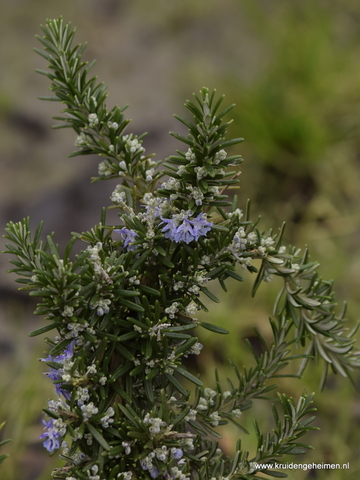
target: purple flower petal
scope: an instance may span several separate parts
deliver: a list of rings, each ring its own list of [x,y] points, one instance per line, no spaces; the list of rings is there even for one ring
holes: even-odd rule
[[[53,424],[54,420],[50,419],[49,421],[43,420],[43,423],[47,429],[47,431],[43,433],[40,437],[40,439],[42,439],[46,438],[46,439],[43,443],[43,444],[47,451],[51,453],[52,452],[60,448],[59,433],[53,428]]]
[[[130,244],[135,241],[135,240],[138,235],[134,230],[123,227],[124,228],[113,230],[116,232],[120,234],[122,240],[124,240],[124,247],[128,249],[129,250],[133,250],[137,247],[133,245]]]
[[[194,240],[198,240],[200,236],[206,235],[208,231],[211,231],[212,223],[207,221],[206,217],[204,217],[203,213],[199,213],[194,219],[190,219],[185,216],[179,225],[179,220],[175,219],[171,219],[161,218],[163,223],[167,224],[160,230],[165,233],[165,237],[177,243],[184,242],[188,244],[189,243]]]

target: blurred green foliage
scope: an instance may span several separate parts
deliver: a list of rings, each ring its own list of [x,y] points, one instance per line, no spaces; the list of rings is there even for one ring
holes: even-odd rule
[[[307,243],[314,259],[321,261],[324,277],[336,278],[337,298],[349,299],[349,314],[355,321],[360,301],[359,275],[360,261],[360,156],[359,115],[360,93],[360,3],[355,0],[279,0],[271,2],[264,0],[181,1],[145,0],[81,0],[61,3],[41,0],[11,2],[1,1],[1,60],[4,65],[1,76],[0,113],[3,177],[0,194],[4,205],[26,200],[38,190],[65,186],[80,167],[64,160],[74,141],[66,135],[37,140],[7,122],[14,110],[47,120],[53,109],[36,101],[36,96],[45,94],[43,85],[32,70],[40,65],[35,55],[31,56],[34,34],[39,32],[38,24],[60,15],[78,25],[80,36],[97,47],[90,55],[98,58],[98,71],[103,71],[115,103],[131,103],[130,111],[136,122],[145,108],[145,128],[154,136],[157,127],[163,133],[166,122],[181,101],[206,84],[226,94],[227,101],[236,103],[230,135],[246,137],[241,147],[244,158],[241,191],[243,204],[251,196],[254,212],[263,214],[263,226],[278,228],[283,220],[287,220],[286,239],[300,247]],[[2,314],[10,328],[14,350],[0,362],[0,418],[7,421],[2,438],[12,438],[5,451],[11,454],[0,467],[0,479],[5,480],[46,480],[54,466],[38,440],[42,430],[40,413],[51,390],[36,359],[41,356],[42,344],[25,341],[26,332],[31,330],[24,311],[5,310]],[[299,461],[350,463],[350,471],[288,472],[292,480],[316,478],[329,480],[358,479],[360,471],[360,418],[358,397],[344,379],[333,376],[324,393],[316,395],[315,403],[321,413],[318,423],[322,430],[306,440],[316,448]],[[210,376],[216,364],[226,378],[229,357],[246,364],[252,360],[243,338],[252,338],[252,326],[257,326],[266,337],[267,317],[274,300],[275,286],[260,291],[256,299],[249,301],[248,285],[235,285],[219,307],[211,304],[212,320],[230,330],[232,334],[220,340],[209,332],[200,332],[207,348],[198,367]],[[317,389],[320,373],[315,368],[289,391],[286,383],[280,387],[289,395]],[[161,147],[167,156],[176,147],[172,141]],[[255,437],[244,439],[251,450]],[[270,420],[262,414],[265,429]],[[261,415],[262,405],[255,406]],[[252,425],[244,425],[253,432]]]

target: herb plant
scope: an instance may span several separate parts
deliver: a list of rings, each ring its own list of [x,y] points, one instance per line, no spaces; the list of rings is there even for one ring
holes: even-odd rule
[[[41,226],[31,235],[29,218],[17,223],[10,222],[6,228],[7,251],[16,257],[11,261],[24,289],[39,300],[35,314],[45,317],[47,324],[29,335],[33,336],[55,331],[53,336],[45,338],[49,350],[44,362],[49,368],[47,375],[54,384],[56,394],[45,409],[43,445],[51,454],[59,453],[65,464],[53,472],[53,478],[71,480],[202,479],[253,479],[262,474],[285,476],[279,472],[260,469],[258,464],[278,460],[284,455],[304,453],[309,447],[298,440],[313,427],[313,394],[303,394],[297,401],[279,392],[277,407],[273,406],[275,429],[263,434],[255,421],[258,449],[252,457],[237,441],[235,456],[230,457],[222,450],[217,427],[230,423],[237,425],[242,440],[246,431],[238,421],[255,399],[274,400],[268,394],[277,387],[273,382],[279,376],[294,376],[283,369],[293,360],[302,359],[299,377],[311,361],[322,361],[324,365],[323,386],[329,369],[346,377],[359,365],[358,353],[353,350],[353,332],[347,332],[343,310],[337,314],[332,284],[317,275],[318,264],[309,260],[308,252],[282,245],[283,227],[276,233],[263,231],[250,216],[249,203],[240,210],[236,195],[230,198],[228,193],[238,185],[240,155],[228,156],[227,149],[241,142],[241,138],[225,139],[229,123],[223,120],[233,106],[221,108],[223,98],[205,88],[185,105],[192,115],[192,120],[176,117],[188,130],[188,136],[170,133],[186,146],[161,163],[145,153],[143,137],[125,132],[130,121],[124,118],[124,108],[106,108],[106,87],[88,74],[93,65],[81,60],[85,45],[73,45],[75,29],[59,20],[48,20],[39,39],[44,48],[36,51],[47,60],[49,70],[37,70],[51,80],[52,96],[41,99],[61,102],[64,107],[56,128],[70,127],[76,132],[75,151],[71,156],[97,154],[102,158],[94,181],[118,179],[119,183],[109,197],[120,218],[117,225],[109,225],[106,220],[106,208],[102,210],[100,223],[87,232],[73,233],[62,258],[52,234],[42,241]],[[211,289],[212,281],[217,280],[226,292],[228,279],[243,280],[239,273],[243,269],[255,274],[253,295],[262,282],[270,282],[275,275],[284,280],[269,320],[274,338],[269,344],[257,330],[263,353],[254,353],[254,365],[240,371],[232,362],[233,378],[224,380],[216,371],[213,386],[205,386],[197,374],[189,370],[184,362],[187,357],[200,354],[203,347],[195,335],[195,329],[201,327],[221,335],[229,333],[223,328],[196,318],[198,310],[208,311],[204,299],[219,301]],[[71,252],[76,241],[84,247],[77,256]]]

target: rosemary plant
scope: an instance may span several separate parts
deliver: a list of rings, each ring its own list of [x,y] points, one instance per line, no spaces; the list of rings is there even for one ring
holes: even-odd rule
[[[51,81],[52,96],[41,99],[61,102],[64,106],[56,128],[71,127],[76,133],[76,151],[70,156],[96,154],[102,158],[95,181],[117,178],[119,183],[109,197],[120,218],[116,226],[106,222],[106,209],[102,210],[100,223],[87,232],[73,233],[62,259],[52,235],[41,241],[41,224],[32,237],[28,219],[6,226],[7,252],[14,255],[12,271],[21,276],[18,280],[31,296],[40,298],[35,314],[45,317],[47,324],[29,335],[33,336],[55,331],[53,336],[45,337],[49,350],[44,362],[49,368],[48,376],[54,384],[56,394],[45,409],[43,444],[52,455],[58,451],[65,464],[53,472],[53,478],[71,480],[202,479],[258,479],[262,469],[259,465],[289,454],[303,454],[309,447],[298,440],[313,427],[312,395],[304,394],[296,401],[283,394],[278,395],[278,408],[273,407],[274,431],[263,434],[255,422],[258,444],[256,453],[251,456],[239,439],[233,459],[223,452],[217,427],[229,423],[239,426],[239,437],[243,437],[244,429],[239,422],[242,412],[251,408],[254,399],[269,399],[268,393],[276,387],[273,380],[280,376],[293,376],[283,370],[291,360],[303,358],[299,377],[311,360],[324,361],[324,384],[328,368],[347,377],[359,364],[352,337],[345,327],[344,311],[337,313],[332,284],[317,275],[318,264],[309,261],[308,253],[282,244],[283,227],[278,233],[262,231],[250,217],[249,206],[238,208],[237,198],[230,199],[227,192],[238,183],[240,155],[228,156],[226,149],[241,142],[241,138],[225,139],[228,125],[223,119],[233,106],[221,109],[222,98],[205,88],[185,105],[192,115],[192,121],[176,116],[188,129],[188,136],[170,133],[186,146],[164,162],[156,162],[143,150],[143,137],[125,132],[130,121],[124,118],[124,109],[116,106],[109,111],[106,106],[106,87],[89,74],[92,65],[81,60],[85,45],[73,45],[74,29],[60,19],[48,21],[43,28],[44,36],[38,37],[44,48],[36,51],[47,60],[49,70],[37,70]],[[186,357],[200,354],[203,347],[193,331],[200,327],[221,335],[229,333],[223,328],[196,318],[198,310],[208,310],[203,300],[220,301],[211,290],[211,281],[217,280],[225,291],[227,278],[242,281],[241,268],[255,274],[253,294],[263,281],[270,282],[274,275],[283,278],[283,287],[278,296],[270,322],[274,339],[269,343],[257,332],[263,348],[261,355],[254,352],[255,364],[241,371],[233,364],[234,377],[226,381],[215,372],[214,386],[208,387],[183,363]],[[84,244],[81,254],[71,254],[75,241]],[[281,472],[263,470],[268,474],[284,476]],[[293,344],[301,349],[293,355]]]

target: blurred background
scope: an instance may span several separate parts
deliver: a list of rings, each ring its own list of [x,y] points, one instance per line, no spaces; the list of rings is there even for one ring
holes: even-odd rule
[[[144,145],[148,153],[156,152],[158,158],[165,158],[181,146],[168,134],[169,130],[183,131],[172,113],[184,114],[183,102],[204,85],[225,94],[225,104],[235,103],[229,135],[245,137],[246,141],[236,148],[244,156],[239,197],[242,208],[251,197],[253,219],[261,214],[263,228],[277,230],[286,219],[285,242],[302,247],[308,245],[313,259],[321,263],[321,275],[326,279],[336,278],[335,289],[339,301],[348,300],[348,316],[351,327],[359,320],[360,288],[360,112],[360,3],[356,0],[221,0],[183,0],[179,2],[164,0],[89,0],[63,1],[47,0],[0,0],[0,220],[2,233],[6,223],[30,216],[34,227],[44,219],[46,233],[56,232],[55,239],[64,246],[73,231],[87,230],[99,221],[100,207],[110,204],[111,184],[104,182],[90,185],[90,177],[97,174],[98,159],[89,157],[66,158],[73,151],[75,135],[69,130],[53,131],[51,117],[59,113],[59,104],[37,101],[38,95],[47,95],[49,84],[46,78],[35,73],[34,68],[46,68],[45,61],[31,49],[39,46],[34,36],[41,33],[39,24],[60,15],[77,27],[76,42],[90,42],[84,57],[98,60],[92,72],[109,86],[108,106],[130,104],[126,117],[133,119],[129,131],[136,133],[148,132]],[[18,291],[12,275],[4,275],[9,266],[7,254],[0,256],[0,422],[8,421],[2,436],[13,441],[2,449],[11,455],[0,468],[0,480],[47,480],[58,460],[49,458],[38,437],[42,433],[41,412],[53,390],[38,359],[46,347],[41,338],[28,338],[28,332],[44,324],[32,315],[36,305],[23,293]],[[346,379],[331,376],[325,391],[316,395],[319,431],[304,438],[316,448],[304,456],[289,459],[296,462],[350,463],[350,471],[287,472],[291,479],[358,479],[360,474],[360,406],[358,394]],[[210,332],[198,332],[206,348],[196,364],[209,386],[214,383],[213,368],[217,365],[223,378],[229,374],[228,357],[240,366],[252,361],[244,340],[252,337],[254,324],[270,340],[268,319],[279,283],[262,286],[255,299],[249,297],[252,279],[249,274],[243,284],[230,284],[227,296],[214,288],[223,303],[209,305],[211,320],[231,330],[231,335],[220,338]],[[313,366],[301,381],[281,381],[280,390],[297,398],[304,390],[317,392],[321,369]],[[252,434],[243,438],[243,447],[253,452],[256,447],[251,418],[257,414],[263,430],[272,428],[271,419],[260,401],[241,419]],[[239,433],[228,429],[224,437],[224,447],[230,451]],[[359,372],[354,373],[355,382],[359,385]]]

